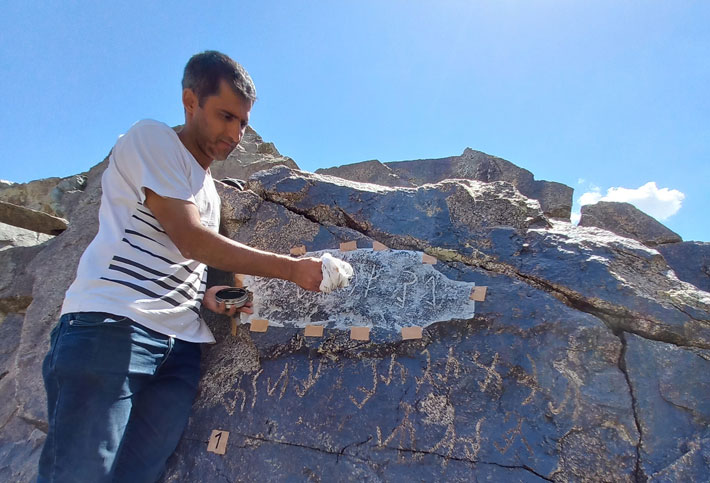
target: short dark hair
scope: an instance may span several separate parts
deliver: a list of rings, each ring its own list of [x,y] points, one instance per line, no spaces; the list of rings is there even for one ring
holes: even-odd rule
[[[243,67],[228,56],[217,51],[206,51],[192,56],[185,67],[182,83],[182,87],[191,89],[196,95],[201,107],[206,98],[218,92],[221,80],[225,80],[235,92],[253,103],[256,99],[256,89],[250,75]]]

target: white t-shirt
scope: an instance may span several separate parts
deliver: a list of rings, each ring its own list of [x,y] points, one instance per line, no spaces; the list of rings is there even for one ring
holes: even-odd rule
[[[61,313],[80,312],[106,312],[127,317],[155,331],[191,342],[215,342],[214,337],[200,316],[200,307],[206,284],[206,266],[199,262],[184,258],[144,203],[146,187],[161,196],[189,201],[198,206],[202,224],[213,231],[218,232],[220,203],[210,172],[202,168],[169,126],[153,120],[143,120],[132,126],[127,133],[119,138],[109,158],[109,165],[102,177],[102,196],[99,214],[99,231],[82,256],[78,268],[76,277],[66,294]]]

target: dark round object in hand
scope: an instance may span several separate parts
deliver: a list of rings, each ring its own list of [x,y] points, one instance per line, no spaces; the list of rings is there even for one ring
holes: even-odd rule
[[[236,307],[239,308],[245,305],[247,302],[251,300],[251,292],[244,288],[226,288],[218,291],[215,295],[216,301],[224,303],[226,308]]]

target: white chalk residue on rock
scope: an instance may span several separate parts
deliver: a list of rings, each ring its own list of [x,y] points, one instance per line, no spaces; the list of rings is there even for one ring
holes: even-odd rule
[[[355,272],[349,287],[328,294],[309,292],[290,282],[251,276],[245,277],[245,284],[254,294],[254,315],[242,314],[242,322],[249,322],[253,319],[268,319],[271,326],[304,327],[308,324],[321,324],[328,328],[347,329],[354,325],[383,328],[387,330],[397,331],[404,326],[427,326],[435,322],[473,317],[475,303],[468,298],[475,283],[452,281],[432,266],[422,263],[422,253],[414,251],[374,251],[370,249],[359,249],[354,251],[342,252],[335,250],[312,252],[306,255],[319,257],[326,252],[351,264]]]

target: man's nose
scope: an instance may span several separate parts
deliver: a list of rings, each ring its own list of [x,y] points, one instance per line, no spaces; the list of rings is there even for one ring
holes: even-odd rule
[[[230,126],[229,135],[231,139],[234,144],[239,144],[243,136],[244,132],[241,128],[241,126],[237,123],[235,123],[235,126]]]

